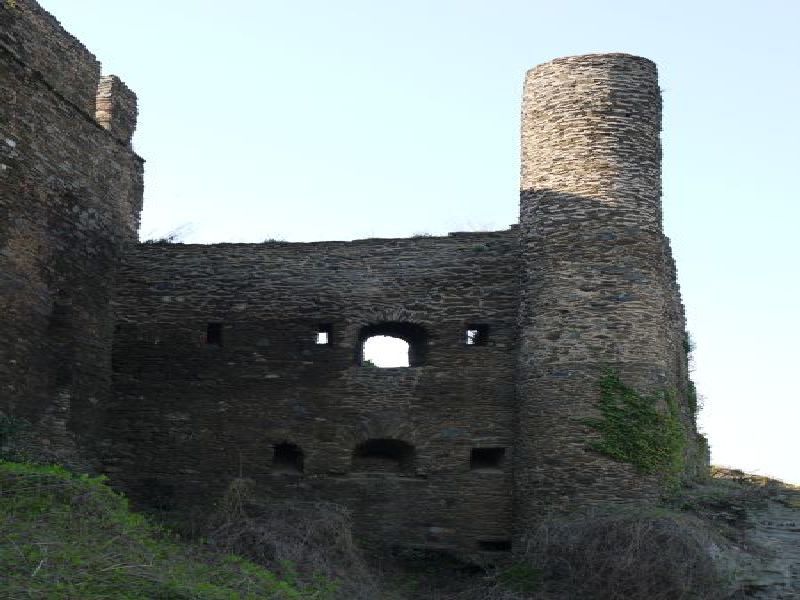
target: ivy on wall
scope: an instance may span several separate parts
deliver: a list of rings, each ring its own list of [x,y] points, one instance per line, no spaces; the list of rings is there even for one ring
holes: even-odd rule
[[[625,385],[614,371],[608,370],[600,382],[601,395],[598,407],[602,416],[589,420],[588,424],[600,433],[600,439],[591,443],[591,448],[616,460],[629,463],[642,473],[665,475],[669,481],[676,482],[683,470],[686,438],[679,416],[679,409],[673,393],[665,392],[661,395],[646,396]],[[667,411],[660,410],[659,404],[663,401]]]

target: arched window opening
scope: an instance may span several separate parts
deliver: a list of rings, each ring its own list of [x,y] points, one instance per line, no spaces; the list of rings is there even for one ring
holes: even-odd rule
[[[415,453],[413,446],[403,441],[394,439],[370,439],[355,448],[352,459],[352,467],[355,472],[371,472],[409,474],[413,474]]]
[[[423,364],[427,343],[427,336],[423,327],[415,324],[404,322],[385,322],[367,326],[362,329],[359,336],[357,363],[364,366],[372,366],[382,368],[405,367],[414,367]]]
[[[363,346],[363,352],[362,365],[367,366],[374,366],[380,368],[387,368],[406,367],[410,366],[409,357],[410,346],[406,341],[396,337],[381,335],[376,335],[365,340]]]
[[[299,473],[303,472],[304,455],[302,450],[299,446],[289,443],[281,443],[275,445],[273,455],[272,468],[274,472],[285,473]]]

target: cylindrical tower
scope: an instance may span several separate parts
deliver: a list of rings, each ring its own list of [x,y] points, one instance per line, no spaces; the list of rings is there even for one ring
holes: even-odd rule
[[[671,327],[666,314],[664,282],[665,256],[661,220],[660,143],[661,101],[655,64],[643,58],[622,54],[602,54],[562,58],[536,67],[527,73],[523,97],[520,226],[523,278],[520,314],[520,353],[518,367],[518,436],[515,446],[515,522],[519,534],[553,508],[573,508],[612,501],[654,498],[659,492],[658,478],[637,473],[631,465],[614,461],[589,448],[593,433],[586,420],[598,416],[599,384],[607,367],[616,370],[627,384],[646,392],[665,388],[673,363],[664,332]]]

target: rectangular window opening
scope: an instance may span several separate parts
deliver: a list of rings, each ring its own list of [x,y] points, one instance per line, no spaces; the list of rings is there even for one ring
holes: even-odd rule
[[[332,325],[330,324],[321,324],[317,326],[316,343],[318,345],[330,345],[331,341]]]
[[[510,552],[512,548],[511,540],[481,540],[477,542],[479,547],[482,551],[491,552]]]
[[[222,323],[208,323],[207,326],[206,340],[206,344],[221,347],[222,345]]]
[[[489,330],[488,325],[482,324],[469,324],[466,329],[466,337],[465,341],[467,346],[482,346],[487,345],[488,339],[488,332]]]
[[[470,469],[474,471],[495,472],[500,471],[505,459],[505,447],[492,447],[490,448],[472,448],[470,458]]]

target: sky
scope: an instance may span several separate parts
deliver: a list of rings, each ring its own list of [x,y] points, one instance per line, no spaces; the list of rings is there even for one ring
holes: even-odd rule
[[[704,401],[699,424],[710,440],[713,462],[800,483],[800,387],[793,376],[800,371],[800,255],[797,232],[800,213],[796,174],[800,168],[800,3],[784,0],[739,1],[457,0],[241,0],[232,3],[206,0],[41,0],[42,4],[104,62],[104,72],[117,74],[138,93],[140,116],[133,147],[147,160],[141,238],[161,237],[177,230],[186,242],[355,239],[505,228],[518,220],[519,118],[524,71],[556,57],[594,52],[625,52],[646,56],[658,64],[664,101],[663,162],[664,227],[672,242],[690,332],[696,345],[693,376]]]

